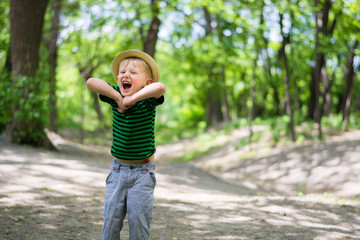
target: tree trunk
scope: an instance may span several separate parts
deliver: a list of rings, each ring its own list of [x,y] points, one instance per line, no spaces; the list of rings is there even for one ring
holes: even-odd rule
[[[44,19],[44,15],[48,0],[10,0],[10,32],[11,54],[11,58],[13,74],[13,84],[14,88],[20,76],[27,77],[31,81],[37,72],[39,61],[39,49],[42,33],[42,28]],[[30,86],[33,82],[28,82],[21,91],[21,97],[14,102],[13,107],[13,116],[7,132],[10,139],[13,143],[27,144],[35,146],[50,146],[45,134],[41,118],[35,118],[30,121],[26,121],[25,118],[19,118],[16,113],[23,113],[27,111],[20,102],[25,102],[29,101],[30,90]],[[32,90],[31,94],[36,96],[39,94],[37,86]],[[40,110],[38,114],[43,114]]]
[[[328,84],[324,84],[324,88],[323,97],[324,98],[323,103],[323,107],[322,107],[324,114],[329,115],[331,115],[333,112],[333,107],[331,90],[333,85],[334,85],[336,78],[336,74],[337,70],[341,65],[341,56],[342,55],[338,54],[337,59],[337,64],[336,68],[333,71],[333,73],[329,79]],[[340,100],[338,105],[341,105],[342,100],[341,102]],[[341,112],[339,111],[341,110],[337,111],[335,112]]]
[[[319,104],[320,88],[319,86],[321,82],[321,75],[325,68],[325,55],[320,50],[321,47],[320,38],[323,35],[329,35],[328,28],[328,21],[329,13],[331,6],[331,0],[326,0],[320,11],[316,12],[316,33],[315,40],[316,38],[315,48],[314,53],[315,51],[315,67],[313,68],[312,77],[310,85],[310,95],[308,107],[308,118],[316,121],[315,114],[319,119],[319,113],[320,109]],[[317,8],[320,4],[319,0],[314,1]]]
[[[219,87],[215,78],[216,78],[217,75],[213,73],[215,72],[212,70],[216,67],[216,63],[212,63],[209,68],[208,79],[207,98],[206,105],[205,110],[206,108],[206,121],[208,126],[215,125],[217,125],[224,120],[223,115],[221,109],[221,91],[219,91]]]
[[[321,73],[323,81],[323,89],[324,87],[323,94],[323,104],[321,108],[321,115],[329,116],[332,112],[332,107],[331,92],[331,88],[332,84],[331,83],[325,67],[325,65],[322,69]],[[334,73],[335,75],[335,72]]]
[[[256,75],[257,61],[259,54],[257,49],[257,52],[255,60],[254,58],[253,60],[252,75],[250,85],[250,89],[249,96],[250,100],[249,119],[251,121],[255,119],[256,115],[255,106],[256,106],[255,99],[256,78]]]
[[[220,74],[215,73],[214,69],[218,67],[217,61],[212,61],[210,64],[208,74],[207,95],[206,108],[205,106],[206,114],[206,121],[208,126],[217,125],[224,120],[223,115],[221,108],[222,108],[222,103],[221,98],[222,92],[220,87],[216,78],[221,78]],[[207,7],[203,7],[205,22],[206,23],[204,27],[205,31],[205,37],[212,35],[213,33],[211,25],[211,15]]]
[[[222,99],[222,104],[220,105],[224,106],[223,117],[224,121],[230,121],[230,110],[227,98],[226,83],[225,66],[226,65],[222,64],[221,69],[221,77],[223,84],[222,91],[222,96],[221,101]]]
[[[320,106],[319,102],[320,92],[320,84],[322,81],[322,76],[326,70],[325,54],[321,50],[321,44],[320,39],[322,35],[326,36],[332,33],[334,29],[335,23],[335,19],[334,21],[330,29],[329,29],[328,25],[329,21],[329,13],[331,8],[332,2],[331,0],[325,0],[321,7],[320,11],[316,12],[316,32],[315,55],[315,67],[313,68],[312,77],[310,85],[310,95],[308,107],[308,118],[314,119],[317,125],[318,129],[319,138],[322,139],[322,134],[321,121],[322,115]],[[315,5],[317,8],[320,4],[320,0],[316,0]]]
[[[47,0],[10,0],[10,23],[11,45],[12,66],[14,82],[19,76],[35,76],[38,67],[39,59],[39,49],[42,33],[42,28],[44,19],[44,15],[47,4]]]
[[[57,122],[58,122],[57,102],[56,91],[56,75],[57,59],[57,55],[58,49],[57,42],[59,31],[59,21],[61,9],[61,0],[54,0],[52,6],[53,14],[51,32],[51,36],[50,40],[48,44],[49,58],[50,69],[49,88],[49,95],[50,93],[49,100],[50,109],[49,118],[49,129],[54,132],[58,132]]]
[[[295,60],[291,61],[291,65],[290,69],[292,70],[292,84],[294,87],[292,88],[292,92],[291,97],[292,95],[292,100],[293,104],[292,104],[294,111],[292,112],[302,112],[302,106],[303,104],[301,99],[300,96],[301,88],[300,90],[298,82],[299,78],[299,75],[295,73],[294,69],[297,69],[297,61],[293,61]],[[296,19],[295,14],[293,10],[290,10],[290,21],[292,25],[296,22]],[[295,56],[295,52],[296,52],[294,47],[291,47],[289,55],[291,56]],[[300,2],[297,0],[296,3],[297,4]]]
[[[259,52],[257,48],[256,58],[254,59],[253,60],[252,75],[250,83],[249,96],[250,101],[248,105],[248,127],[249,131],[248,144],[251,146],[253,135],[252,122],[255,118],[255,90],[256,80],[256,76],[257,58],[258,60]]]
[[[280,99],[279,95],[278,88],[276,85],[276,81],[274,81],[271,71],[271,64],[270,57],[268,53],[267,47],[266,47],[265,51],[266,55],[266,61],[264,65],[264,70],[266,74],[266,77],[267,81],[274,92],[273,94],[274,102],[274,109],[276,116],[279,116],[280,114],[280,110],[279,105],[280,107]],[[268,41],[264,39],[266,42],[266,46],[269,46],[268,45]]]
[[[159,13],[159,9],[158,5],[157,0],[151,0],[151,9],[153,18],[150,26],[148,32],[147,37],[143,44],[143,51],[147,53],[154,58],[156,48],[156,44],[158,37],[159,28],[161,23],[159,18],[158,17]]]
[[[290,91],[289,76],[289,72],[287,56],[285,50],[286,46],[290,41],[290,35],[286,36],[284,32],[283,31],[283,14],[280,14],[280,21],[279,19],[280,26],[280,30],[282,37],[283,41],[282,42],[282,46],[280,50],[280,55],[283,60],[285,73],[283,79],[285,88],[286,104],[287,113],[290,119],[289,128],[291,139],[294,143],[296,140],[294,125],[293,113],[292,104]]]
[[[354,111],[360,111],[360,88],[357,94],[356,100],[354,108]]]
[[[348,57],[347,63],[345,67],[344,74],[344,79],[345,85],[344,96],[342,106],[344,124],[345,131],[346,130],[348,129],[350,113],[351,100],[354,82],[354,74],[355,76],[353,62],[354,64],[355,49],[356,49],[359,42],[357,40],[351,48],[350,53]]]
[[[100,125],[104,126],[105,120],[104,115],[102,114],[99,102],[98,94],[93,92],[94,91],[90,91],[92,99],[93,99],[94,107],[95,110],[97,114]],[[100,62],[98,62],[98,64],[94,66],[89,66],[85,69],[83,68],[79,68],[80,73],[82,76],[85,82],[91,77],[93,72],[100,64]]]
[[[212,34],[211,20],[211,16],[209,11],[208,11],[207,7],[205,7],[203,8],[204,12],[204,15],[206,23],[205,27],[204,25],[205,31],[205,36],[210,36],[208,35]]]
[[[236,105],[237,115],[238,118],[245,117],[246,115],[246,104],[244,108],[244,103],[246,103],[247,98],[247,94],[241,94],[237,97],[236,101]],[[239,80],[245,83],[246,81],[246,75],[245,71],[241,71],[239,78]]]

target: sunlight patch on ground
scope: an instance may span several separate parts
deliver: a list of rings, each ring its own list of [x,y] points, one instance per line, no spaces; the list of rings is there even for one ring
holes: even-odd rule
[[[55,229],[59,227],[49,224],[41,224],[41,227],[47,229]]]
[[[344,233],[340,233],[332,231],[327,232],[321,231],[320,236],[316,236],[312,239],[315,240],[320,240],[339,239],[357,239],[352,237],[354,236],[349,234]]]
[[[168,200],[177,200],[181,199],[186,201],[190,203],[210,203],[218,201],[231,202],[239,200],[241,200],[241,197],[233,195],[218,195],[211,191],[205,192],[198,192],[194,187],[193,189],[187,188],[182,188],[182,190],[175,192],[170,190],[165,186],[158,186],[155,190],[155,198],[165,199]]]
[[[239,215],[233,214],[232,214],[225,215],[227,216],[217,218],[218,223],[219,222],[228,223],[232,223],[234,224],[243,222],[247,222],[253,220],[253,218]]]
[[[190,206],[185,204],[179,203],[179,202],[175,204],[171,204],[157,203],[155,199],[154,203],[155,201],[156,206],[163,207],[167,207],[173,209],[175,211],[182,211],[186,212],[195,211],[195,210],[194,206]]]
[[[0,181],[6,180],[7,184],[0,188],[0,203],[9,205],[24,204],[33,204],[38,200],[43,204],[47,197],[58,197],[64,195],[84,195],[88,194],[90,188],[105,188],[105,179],[108,173],[108,169],[99,170],[99,168],[90,164],[84,164],[84,161],[65,159],[55,159],[50,157],[45,153],[38,153],[36,157],[31,153],[23,155],[17,155],[11,150],[2,150],[0,160],[5,160],[0,162]]]
[[[268,191],[275,190],[280,191],[291,195],[300,191],[305,194],[312,193],[319,193],[328,192],[348,197],[360,195],[360,188],[358,187],[360,180],[360,141],[353,141],[345,142],[340,145],[337,142],[325,142],[285,148],[280,152],[270,154],[246,159],[241,159],[240,150],[238,153],[238,161],[233,160],[229,162],[229,155],[234,160],[236,157],[233,152],[222,157],[218,157],[215,163],[214,159],[204,161],[197,165],[204,168],[213,170],[214,174],[218,174],[226,179],[230,182],[241,182],[248,179],[255,180],[254,184],[264,186]]]
[[[251,225],[253,229],[265,226],[269,229],[285,229],[285,230],[277,239],[291,239],[292,232],[287,233],[286,229],[296,229],[301,232],[305,230],[313,233],[312,240],[317,236],[326,236],[330,231],[340,237],[347,237],[354,236],[360,227],[359,216],[352,215],[349,211],[346,223],[342,222],[343,215],[335,209],[348,204],[355,206],[359,202],[350,200],[342,200],[335,198],[326,198],[315,195],[303,197],[266,196],[257,196],[237,198],[233,198],[232,202],[228,199],[215,195],[224,195],[219,193],[208,194],[207,198],[200,198],[199,191],[195,194],[193,191],[188,195],[174,194],[170,196],[166,194],[162,196],[172,203],[166,204],[156,204],[160,207],[167,207],[173,211],[186,213],[186,217],[183,220],[184,224],[189,224],[198,230],[205,229],[207,225],[211,224],[218,225],[221,230],[221,224],[232,224],[235,228],[239,228],[239,235],[235,236],[229,236],[220,234],[214,236],[214,239],[224,239],[220,236],[228,237],[228,239],[240,239],[242,226],[246,226]],[[328,235],[332,237],[326,239],[334,239],[334,235]],[[295,202],[302,205],[294,205]]]
[[[306,221],[298,221],[298,224],[302,226],[308,227],[316,229],[316,228],[321,229],[332,229],[334,230],[348,232],[349,230],[348,228],[337,225],[331,224],[325,224],[312,222]]]
[[[238,236],[217,236],[215,237],[207,237],[207,239],[211,239],[222,240],[238,240],[247,239],[249,238]]]
[[[37,200],[36,204],[35,203],[34,199],[40,198],[39,197],[40,195],[39,194],[29,193],[22,193],[24,192],[17,193],[13,193],[9,192],[5,197],[1,197],[0,200],[0,204],[3,205],[8,206],[12,206],[24,204],[27,204],[42,205],[42,203],[39,203]]]
[[[269,205],[261,208],[258,208],[263,211],[272,213],[276,213],[280,215],[286,216],[290,214],[290,215],[298,211],[292,208],[288,208],[284,206],[273,205]]]
[[[360,227],[359,200],[338,198],[329,194],[309,195],[277,196],[277,191],[264,191],[257,195],[257,186],[262,189],[263,185],[252,181],[265,175],[264,182],[275,177],[270,184],[276,187],[281,183],[304,184],[304,190],[314,182],[318,188],[322,183],[329,184],[330,180],[347,188],[359,189],[357,184],[359,177],[357,173],[360,164],[356,160],[358,156],[357,142],[342,148],[327,146],[327,150],[319,149],[327,144],[300,148],[276,155],[263,156],[252,159],[243,159],[233,163],[226,162],[227,170],[237,178],[226,181],[190,164],[157,167],[158,184],[155,190],[155,202],[154,213],[158,218],[152,219],[157,223],[152,226],[156,233],[170,232],[169,238],[190,239],[197,234],[196,239],[255,239],[259,236],[271,236],[271,239],[301,239],[333,239],[340,238],[354,239],[360,235]],[[30,215],[43,216],[44,220],[42,230],[46,229],[48,223],[58,227],[58,232],[64,222],[55,224],[47,219],[58,217],[69,220],[67,224],[69,230],[82,219],[94,224],[100,229],[102,213],[102,204],[105,179],[109,171],[108,167],[83,160],[77,160],[69,156],[67,161],[56,154],[52,156],[46,152],[25,149],[22,155],[16,152],[15,148],[2,156],[3,149],[0,149],[0,171],[0,183],[4,183],[5,188],[0,189],[0,205],[15,211],[19,207],[11,205],[32,205],[28,215],[21,213],[17,215],[11,214],[16,217]],[[313,151],[320,151],[315,160],[311,158]],[[90,218],[91,213],[99,214],[97,218]],[[12,159],[12,154],[23,156]],[[74,212],[78,212],[78,218],[73,218]],[[277,175],[269,174],[273,169]],[[247,233],[246,238],[242,238],[243,233]],[[332,150],[343,151],[338,154]],[[324,168],[329,165],[329,172]],[[49,211],[53,215],[46,215]],[[173,236],[173,229],[177,231]],[[253,163],[256,167],[251,169]]]

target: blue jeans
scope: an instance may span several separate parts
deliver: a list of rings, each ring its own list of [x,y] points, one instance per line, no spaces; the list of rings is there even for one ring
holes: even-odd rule
[[[126,213],[128,214],[129,226],[130,240],[145,240],[149,239],[150,224],[152,219],[153,200],[154,188],[156,184],[155,169],[155,162],[131,164],[123,163],[113,160],[112,166],[109,174],[106,180],[106,184],[104,208],[104,223],[101,238],[103,240],[119,240],[121,231]]]

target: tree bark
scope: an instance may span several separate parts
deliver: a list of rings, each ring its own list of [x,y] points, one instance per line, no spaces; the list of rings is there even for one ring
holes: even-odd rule
[[[59,21],[61,9],[61,0],[54,0],[52,6],[53,14],[51,30],[51,36],[50,40],[48,44],[49,58],[50,69],[49,88],[49,95],[50,93],[49,100],[50,109],[49,118],[49,129],[54,132],[58,132],[58,128],[57,124],[58,120],[57,104],[56,89],[56,75],[57,59],[57,55],[58,49],[57,42],[59,31]]]
[[[356,103],[355,101],[354,111],[360,111],[360,90],[359,90],[356,97]]]
[[[345,84],[344,95],[342,106],[344,125],[344,129],[346,130],[348,129],[350,113],[350,108],[351,104],[352,94],[354,83],[354,75],[355,77],[353,62],[354,64],[355,50],[358,45],[359,41],[355,41],[354,45],[351,47],[347,62],[345,67],[344,74],[344,80]]]
[[[276,81],[274,81],[273,76],[271,72],[271,63],[267,48],[268,48],[268,41],[264,39],[265,43],[266,43],[266,47],[265,51],[266,55],[266,60],[264,66],[264,70],[266,74],[266,77],[267,81],[274,92],[273,94],[274,100],[274,109],[276,116],[280,116],[280,107],[279,109],[280,103],[280,99],[279,95],[278,88],[276,85]]]
[[[222,77],[214,71],[218,66],[217,62],[213,60],[209,65],[208,77],[207,98],[205,110],[206,110],[206,121],[208,126],[217,125],[224,120],[222,110],[222,102],[221,98],[222,92],[220,87],[217,83],[216,78]],[[203,26],[205,30],[205,37],[209,36],[213,34],[213,30],[211,26],[211,15],[207,7],[203,7],[205,21],[205,25]]]
[[[13,78],[14,82],[19,76],[35,76],[38,67],[39,59],[39,49],[42,33],[42,28],[44,19],[44,15],[48,0],[10,0],[10,34],[11,52],[12,62]]]
[[[294,125],[293,111],[290,91],[289,74],[288,61],[287,56],[285,50],[287,44],[290,43],[290,35],[286,36],[283,30],[283,14],[280,14],[279,19],[280,26],[280,30],[282,37],[283,41],[282,42],[282,46],[280,50],[280,55],[283,60],[285,73],[283,79],[285,88],[286,104],[287,113],[290,119],[289,126],[290,136],[292,141],[295,142],[296,140]]]
[[[104,115],[102,113],[99,102],[98,94],[93,92],[94,91],[90,91],[92,99],[93,99],[94,107],[95,110],[97,114],[98,119],[100,123],[100,125],[104,125],[105,121]],[[85,82],[91,77],[93,72],[100,64],[100,62],[98,62],[98,64],[94,66],[89,66],[85,69],[83,68],[79,68],[80,73],[82,76]]]
[[[315,40],[316,38],[315,49],[315,67],[313,68],[312,77],[310,85],[310,95],[308,107],[308,118],[316,120],[315,116],[320,111],[319,104],[319,100],[320,92],[319,87],[321,80],[321,74],[325,65],[325,57],[324,53],[320,51],[321,45],[320,38],[324,35],[328,35],[328,17],[331,6],[331,0],[326,0],[321,10],[315,13],[316,19],[316,33]],[[320,4],[320,0],[316,0],[315,5],[317,8]]]
[[[13,77],[13,87],[16,84],[20,76],[29,77],[29,82],[34,77],[38,69],[39,59],[39,46],[41,41],[45,10],[48,2],[47,0],[10,0],[10,31],[11,57]],[[7,136],[13,143],[27,144],[35,146],[51,146],[47,140],[43,127],[43,123],[40,117],[29,121],[16,117],[16,112],[20,112],[24,113],[26,111],[20,103],[29,101],[30,87],[31,83],[25,85],[24,89],[18,91],[22,91],[20,99],[16,99],[13,105],[13,117],[7,129]],[[39,94],[37,91],[39,87],[36,87],[31,94]]]
[[[152,19],[148,32],[146,40],[143,43],[143,51],[147,53],[154,58],[155,53],[156,49],[156,45],[158,37],[159,28],[161,23],[160,19],[158,17],[160,9],[159,10],[158,1],[156,0],[151,0],[151,9],[153,18]]]
[[[330,28],[328,27],[329,23],[329,13],[331,8],[332,2],[331,0],[325,0],[321,7],[320,11],[316,12],[316,28],[315,59],[315,67],[313,68],[312,77],[310,85],[310,95],[308,107],[308,118],[314,119],[317,125],[318,129],[319,138],[322,139],[322,134],[321,121],[322,115],[319,101],[320,93],[320,84],[322,81],[322,76],[326,70],[325,54],[320,50],[321,46],[321,42],[320,40],[321,36],[327,36],[333,33],[336,21],[335,19]],[[317,8],[320,4],[320,0],[316,0],[315,5]]]
[[[246,104],[244,107],[244,103],[246,103],[247,98],[247,94],[241,94],[237,97],[236,101],[236,105],[237,115],[238,118],[245,117],[246,115]],[[241,71],[239,78],[240,80],[241,81],[245,83],[246,81],[246,75],[245,71]]]
[[[324,115],[328,116],[332,113],[332,109],[331,90],[330,92],[331,88],[332,85],[326,70],[325,65],[322,69],[321,74],[323,81],[323,88],[324,88],[322,96],[323,96],[323,103],[321,109],[321,113],[322,117]]]
[[[224,106],[223,117],[223,119],[225,122],[230,121],[230,110],[227,98],[226,83],[226,76],[225,71],[226,69],[224,64],[222,64],[221,69],[221,77],[223,85],[222,90],[222,106]]]
[[[259,51],[257,48],[256,52],[256,56],[254,60],[253,58],[252,76],[250,82],[249,97],[250,101],[250,105],[248,111],[248,126],[249,132],[248,143],[251,147],[253,136],[252,122],[255,118],[255,92],[256,78],[256,74],[257,60],[259,56]]]
[[[208,75],[208,83],[206,107],[206,121],[208,126],[214,125],[216,126],[217,125],[224,120],[223,115],[221,109],[221,91],[219,91],[219,88],[215,78],[218,75],[214,74],[213,70],[216,66],[216,63],[211,63],[210,68]]]

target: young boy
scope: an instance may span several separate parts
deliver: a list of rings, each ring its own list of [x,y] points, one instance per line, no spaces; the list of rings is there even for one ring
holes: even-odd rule
[[[113,140],[111,152],[114,158],[110,172],[106,180],[106,184],[104,208],[104,222],[101,239],[106,240],[114,239],[119,240],[124,218],[128,214],[130,236],[131,240],[149,239],[150,224],[152,219],[153,197],[154,188],[156,183],[154,158],[155,148],[154,128],[155,116],[155,108],[164,102],[165,85],[159,82],[159,70],[153,58],[144,52],[136,50],[128,50],[118,54],[114,59],[111,66],[113,75],[116,80],[118,86],[113,86],[100,79],[90,78],[87,82],[87,88],[99,94],[100,100],[108,103],[112,106],[113,116]]]

